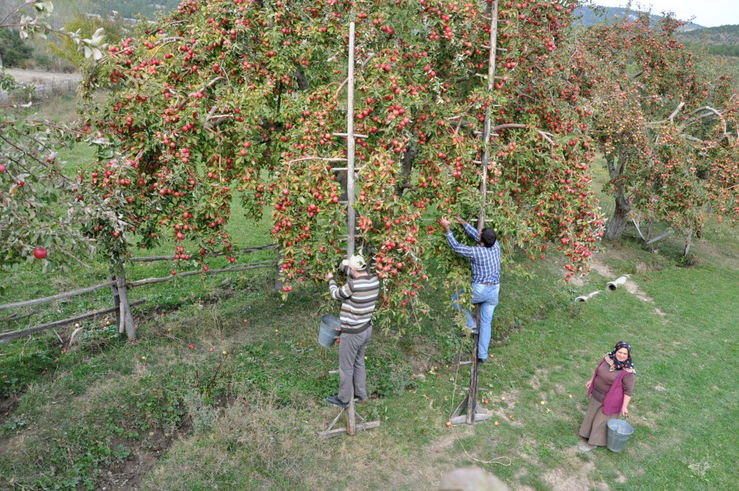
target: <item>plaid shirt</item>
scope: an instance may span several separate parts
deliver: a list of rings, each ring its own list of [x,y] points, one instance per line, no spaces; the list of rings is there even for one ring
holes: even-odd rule
[[[476,229],[466,222],[463,229],[478,245],[474,246],[469,246],[458,243],[450,229],[446,234],[447,239],[451,248],[457,253],[465,257],[470,259],[472,275],[472,283],[488,283],[499,284],[500,280],[500,249],[498,240],[492,247],[486,247],[479,245],[479,234]]]

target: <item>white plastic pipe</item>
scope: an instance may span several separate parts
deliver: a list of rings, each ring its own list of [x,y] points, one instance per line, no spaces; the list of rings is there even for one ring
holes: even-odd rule
[[[610,292],[615,290],[620,286],[624,285],[628,278],[628,274],[620,277],[613,281],[607,283],[607,288]]]
[[[576,297],[575,302],[585,302],[590,299],[602,292],[600,291],[594,291],[587,295],[581,296]]]

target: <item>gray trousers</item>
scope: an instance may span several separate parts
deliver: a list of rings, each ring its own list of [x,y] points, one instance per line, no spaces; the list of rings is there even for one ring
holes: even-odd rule
[[[372,325],[362,332],[357,334],[351,334],[343,333],[340,335],[339,352],[339,373],[340,377],[338,398],[344,402],[350,402],[353,395],[362,400],[368,399],[368,395],[366,386],[365,354],[367,345],[372,333]]]

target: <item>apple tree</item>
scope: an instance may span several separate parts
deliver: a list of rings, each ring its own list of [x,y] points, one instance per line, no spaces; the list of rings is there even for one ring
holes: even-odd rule
[[[587,135],[591,116],[582,89],[584,70],[569,48],[574,1],[465,2],[456,0],[366,1],[316,0],[312,1],[188,0],[177,11],[108,49],[105,58],[88,74],[86,86],[90,93],[101,88],[111,89],[102,104],[88,98],[88,131],[101,145],[100,168],[81,178],[92,192],[108,202],[122,222],[98,221],[90,231],[120,260],[133,240],[146,246],[166,238],[176,241],[176,259],[193,259],[211,249],[234,247],[226,228],[235,198],[241,199],[250,218],[257,219],[267,210],[271,214],[273,238],[281,245],[281,273],[287,292],[298,282],[321,279],[344,255],[346,235],[345,175],[346,125],[348,22],[356,21],[354,128],[357,138],[356,213],[360,248],[370,255],[384,285],[382,311],[403,315],[413,307],[425,309],[418,297],[431,257],[446,271],[464,271],[466,265],[449,251],[433,220],[442,215],[478,216],[481,209],[482,146],[489,148],[486,216],[492,218],[507,251],[520,250],[534,260],[552,245],[566,256],[566,278],[584,268],[595,247],[603,222],[590,186],[589,168],[596,151]],[[492,13],[497,11],[498,33],[494,57],[497,68],[492,91],[487,84]],[[494,132],[488,143],[479,137],[487,115]]]
[[[615,211],[607,226],[606,239],[619,239],[629,219],[663,222],[674,229],[698,234],[708,212],[737,219],[736,189],[739,157],[737,144],[736,105],[737,96],[726,77],[714,81],[703,77],[692,54],[674,37],[680,22],[668,17],[651,26],[648,14],[637,19],[593,26],[582,37],[580,47],[585,66],[600,75],[591,80],[592,102],[596,116],[593,127],[593,135],[604,155],[610,178],[608,190],[615,198]]]
[[[5,72],[0,69],[0,93],[4,96],[0,101],[0,194],[0,268],[10,268],[25,260],[44,260],[43,268],[51,264],[64,264],[70,262],[81,262],[80,257],[89,256],[92,244],[79,227],[94,211],[80,199],[79,182],[65,174],[57,156],[58,150],[74,141],[76,135],[73,129],[50,122],[34,120],[29,113],[33,103],[33,88],[19,85]],[[45,20],[53,9],[51,2],[21,2],[0,19],[0,29],[16,36],[44,35],[52,30]]]

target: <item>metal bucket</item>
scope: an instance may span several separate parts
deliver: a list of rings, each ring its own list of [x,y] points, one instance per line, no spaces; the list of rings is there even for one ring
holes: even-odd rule
[[[340,331],[336,330],[341,327],[340,319],[333,315],[328,314],[322,316],[321,319],[319,331],[319,344],[327,348],[332,346],[340,335]]]
[[[612,419],[607,422],[607,446],[609,450],[619,453],[623,450],[627,442],[635,430],[627,421],[620,419]]]

